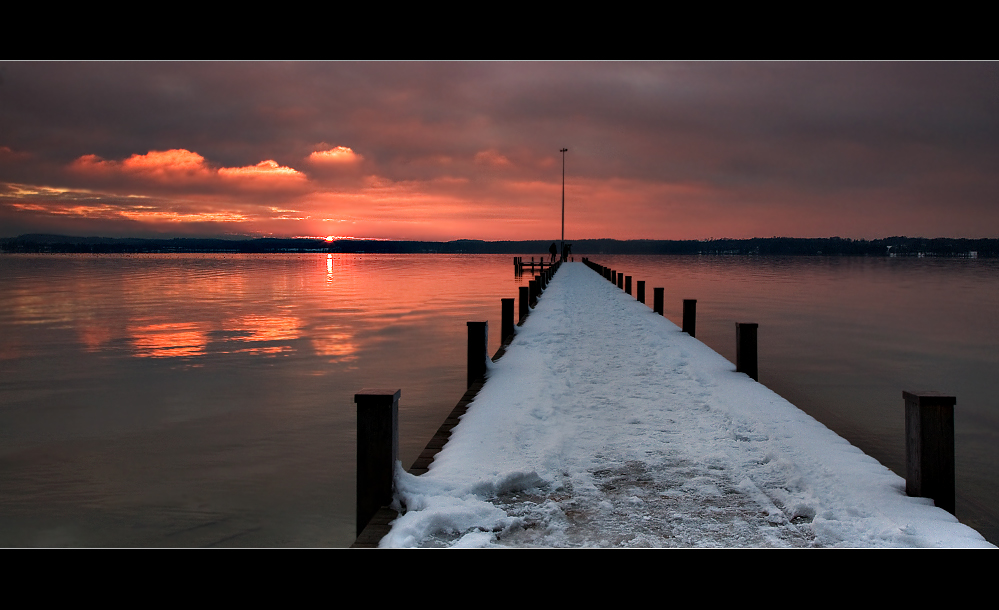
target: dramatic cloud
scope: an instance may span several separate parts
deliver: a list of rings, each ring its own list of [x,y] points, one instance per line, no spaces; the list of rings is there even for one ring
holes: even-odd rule
[[[361,156],[356,154],[351,148],[342,146],[337,146],[327,150],[315,151],[310,154],[308,158],[310,162],[321,164],[333,164],[337,165],[354,164],[361,160]]]
[[[547,239],[561,230],[562,147],[566,153],[566,232],[574,237],[655,238],[751,237],[775,235],[869,237],[892,235],[999,237],[999,107],[997,63],[573,63],[287,63],[4,63],[0,65],[0,235],[34,231],[98,234],[190,234],[331,235],[423,239]]]
[[[208,181],[218,177],[234,181],[251,181],[256,184],[263,183],[284,184],[288,182],[305,180],[305,176],[293,168],[282,166],[273,160],[264,160],[253,166],[209,168],[203,156],[185,149],[175,149],[164,151],[151,151],[144,155],[136,154],[120,162],[105,160],[93,154],[84,155],[75,160],[70,166],[72,170],[85,174],[108,175],[120,172],[160,182],[187,183]]]
[[[135,154],[121,162],[105,160],[94,154],[82,155],[71,164],[71,169],[79,173],[98,175],[109,175],[120,172],[162,182],[171,181],[201,181],[212,178],[214,172],[207,167],[204,158],[200,155],[184,149],[175,149],[166,151],[151,151],[144,155]]]

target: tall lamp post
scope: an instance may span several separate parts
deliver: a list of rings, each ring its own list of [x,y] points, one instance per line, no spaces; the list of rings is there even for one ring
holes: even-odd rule
[[[564,148],[559,150],[561,151],[563,158],[563,173],[562,196],[562,222],[561,245],[560,261],[564,262],[565,251],[564,242],[564,219],[565,197],[565,153],[569,149]]]

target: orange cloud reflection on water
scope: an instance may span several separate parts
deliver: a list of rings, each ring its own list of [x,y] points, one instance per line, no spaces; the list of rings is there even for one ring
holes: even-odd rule
[[[223,349],[221,353],[248,353],[262,355],[274,355],[294,350],[288,343],[301,337],[299,330],[302,325],[300,318],[289,316],[279,316],[247,315],[236,318],[228,319],[223,322],[223,330],[232,335],[231,341],[235,342],[239,346],[234,349]],[[282,345],[274,345],[274,343],[285,343]]]
[[[208,338],[207,328],[197,323],[162,323],[130,327],[129,331],[135,351],[134,355],[140,357],[161,358],[201,356],[205,354]]]
[[[344,361],[354,359],[358,350],[358,346],[353,342],[353,338],[350,334],[343,332],[343,329],[317,329],[317,333],[311,338],[312,343],[317,354],[328,358],[332,361]]]

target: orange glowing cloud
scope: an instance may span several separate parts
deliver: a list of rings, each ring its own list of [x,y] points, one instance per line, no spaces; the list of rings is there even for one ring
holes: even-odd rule
[[[109,174],[118,172],[135,175],[158,181],[204,179],[209,177],[214,173],[207,165],[203,156],[185,149],[173,149],[165,151],[151,151],[144,155],[135,154],[120,162],[104,159],[95,154],[84,155],[75,160],[70,167],[76,171],[91,174]]]
[[[205,181],[218,177],[228,180],[237,180],[250,184],[285,184],[306,181],[305,175],[290,167],[282,166],[273,160],[265,160],[253,166],[212,168],[202,155],[185,149],[172,149],[164,151],[151,151],[144,155],[135,154],[122,161],[106,160],[94,154],[83,155],[70,164],[70,169],[77,172],[93,175],[125,174],[160,182],[192,182]]]
[[[211,172],[206,166],[204,157],[199,154],[183,149],[173,149],[165,151],[151,151],[145,155],[134,155],[122,162],[123,169],[130,172],[144,174],[160,179],[167,179],[181,177],[198,177],[207,175]]]
[[[336,147],[326,150],[312,152],[306,159],[312,163],[329,164],[350,164],[358,162],[364,158],[354,152],[351,148],[343,146],[336,146]]]
[[[275,181],[296,181],[305,180],[305,175],[290,167],[279,165],[275,160],[265,160],[254,166],[249,166],[234,168],[218,168],[218,174],[224,178],[231,179],[245,179]]]
[[[89,204],[84,203],[44,202],[16,202],[10,205],[14,209],[29,212],[36,212],[54,216],[78,217],[92,219],[115,219],[149,222],[189,223],[194,222],[224,222],[237,223],[251,220],[248,216],[235,210],[177,211],[149,205],[137,205],[123,206],[104,203]]]

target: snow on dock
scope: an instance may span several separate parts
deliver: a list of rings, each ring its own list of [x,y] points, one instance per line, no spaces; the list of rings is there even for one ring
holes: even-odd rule
[[[734,365],[580,263],[564,264],[502,358],[490,366],[488,379],[428,472],[416,477],[397,467],[395,503],[404,510],[379,546],[390,547],[992,547],[984,538],[927,499],[906,497],[904,480],[769,389],[735,370]]]

